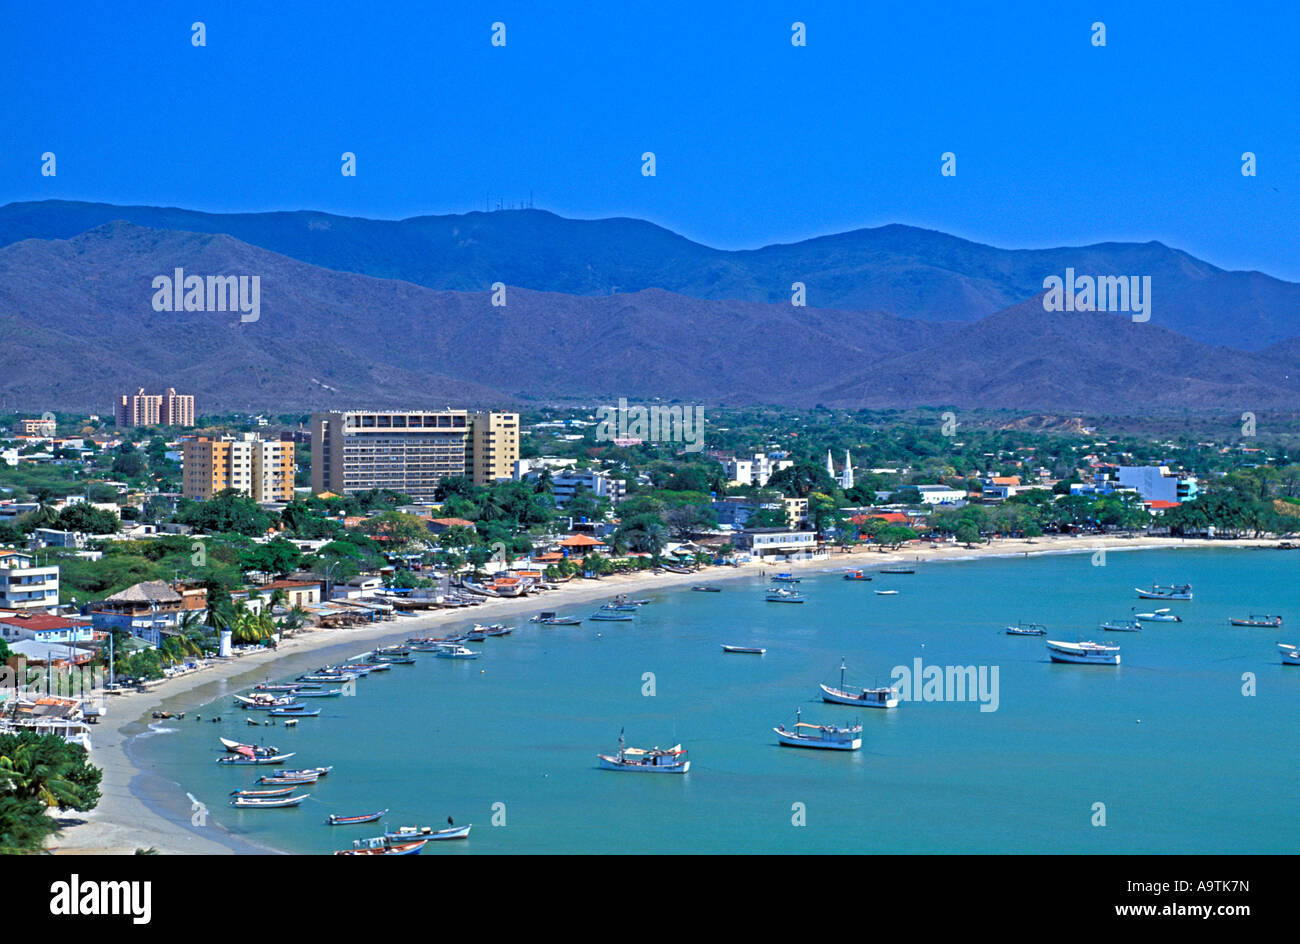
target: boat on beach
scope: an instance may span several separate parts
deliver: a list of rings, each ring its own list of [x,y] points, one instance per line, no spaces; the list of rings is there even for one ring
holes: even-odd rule
[[[685,774],[689,771],[690,762],[686,757],[687,752],[678,744],[666,750],[657,747],[650,749],[626,748],[623,733],[620,730],[619,751],[613,755],[597,754],[602,769],[620,771]]]
[[[1062,641],[1048,641],[1047,645],[1049,656],[1053,662],[1080,664],[1119,665],[1121,661],[1119,646],[1102,644],[1091,641],[1082,641],[1074,643]]]
[[[782,745],[804,748],[851,751],[860,749],[862,744],[862,724],[850,726],[823,725],[801,722],[801,710],[796,710],[796,722],[792,729],[786,729],[783,724],[772,729]]]
[[[305,794],[299,796],[280,798],[265,798],[237,796],[231,801],[231,805],[238,808],[257,809],[296,807],[311,795]]]
[[[345,816],[337,814],[329,814],[327,821],[328,825],[350,825],[367,823],[377,821],[387,814],[388,810],[384,809],[373,813],[363,814],[352,816]]]
[[[1229,623],[1234,626],[1263,628],[1281,628],[1283,621],[1281,615],[1261,614],[1251,614],[1246,618],[1230,618]]]
[[[1154,583],[1150,589],[1134,588],[1139,598],[1146,599],[1188,601],[1193,599],[1192,587],[1190,584],[1163,586]]]
[[[845,682],[846,661],[842,660],[840,670],[841,676],[838,688],[821,684],[822,701],[832,703],[886,709],[896,708],[899,704],[898,693],[892,686],[873,688],[846,687]]]
[[[724,652],[731,653],[756,654],[762,655],[766,653],[766,648],[740,646],[723,644],[721,648]]]

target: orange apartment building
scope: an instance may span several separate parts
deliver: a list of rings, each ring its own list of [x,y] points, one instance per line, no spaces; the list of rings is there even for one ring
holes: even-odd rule
[[[193,500],[206,501],[222,490],[232,488],[260,502],[288,502],[294,498],[294,443],[277,440],[263,440],[253,433],[246,433],[237,438],[231,437],[213,438],[203,437],[183,443],[183,495]]]

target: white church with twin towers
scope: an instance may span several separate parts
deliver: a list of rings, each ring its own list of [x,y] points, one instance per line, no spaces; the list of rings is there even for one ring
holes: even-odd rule
[[[849,450],[846,450],[842,475],[836,476],[831,452],[828,448],[826,465],[827,473],[846,491],[852,488],[854,484],[852,463]]]

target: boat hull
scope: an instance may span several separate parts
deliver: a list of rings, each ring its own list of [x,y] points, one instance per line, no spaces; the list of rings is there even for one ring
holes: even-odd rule
[[[667,765],[639,764],[620,762],[616,756],[604,755],[597,755],[602,769],[624,772],[683,774],[689,772],[690,760],[684,761],[679,764]]]

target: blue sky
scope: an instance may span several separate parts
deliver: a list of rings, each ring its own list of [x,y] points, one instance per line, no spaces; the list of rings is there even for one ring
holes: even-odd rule
[[[526,201],[569,217],[644,217],[711,246],[740,249],[895,221],[928,227],[1004,247],[1040,247],[1117,240],[1160,240],[1218,264],[1300,280],[1300,3],[889,3],[865,2],[627,3],[205,3],[13,5],[6,11],[0,60],[0,202],[51,198],[182,206],[216,212],[309,208],[379,219],[483,209],[486,200]],[[957,177],[940,176],[940,154],[957,154]],[[656,152],[657,177],[640,175],[642,152]],[[356,178],[339,173],[344,150],[357,154]],[[1240,174],[1244,151],[1257,154],[1258,177]],[[40,155],[57,154],[57,177],[42,177]],[[191,46],[192,22],[206,23],[207,47]],[[794,21],[807,24],[807,47],[789,42]],[[1094,21],[1106,23],[1106,48],[1090,44]],[[490,45],[494,21],[506,23],[506,47]]]

